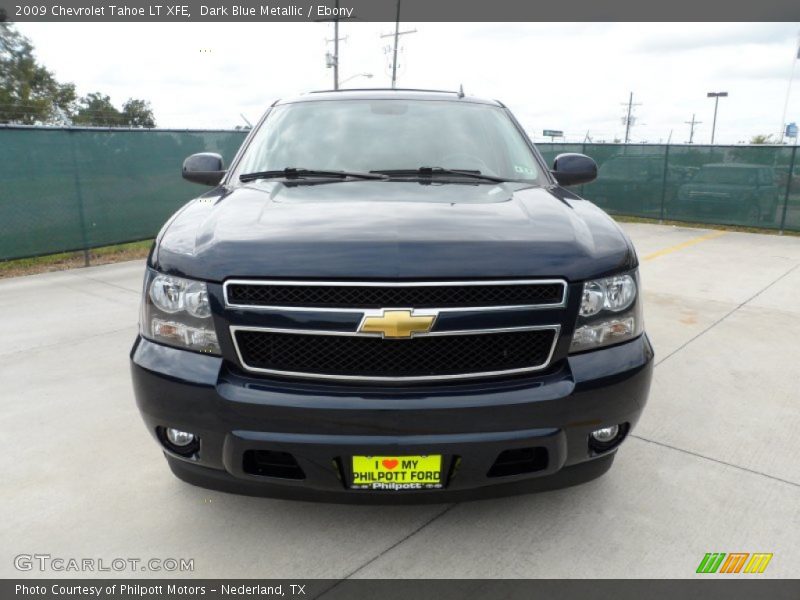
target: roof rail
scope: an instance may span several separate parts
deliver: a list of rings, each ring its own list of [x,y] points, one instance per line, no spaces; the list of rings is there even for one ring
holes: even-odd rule
[[[327,90],[318,90],[310,91],[311,94],[322,93],[347,92],[356,91],[382,91],[413,92],[442,93],[459,95],[459,91],[410,88],[347,88],[345,89],[341,89],[335,90],[331,89]]]

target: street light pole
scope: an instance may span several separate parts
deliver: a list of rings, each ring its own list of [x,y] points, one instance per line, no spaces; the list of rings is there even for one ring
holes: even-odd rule
[[[708,92],[707,97],[715,99],[715,103],[714,114],[713,118],[711,140],[711,145],[713,145],[715,140],[715,131],[717,118],[718,104],[719,98],[728,96],[728,92]]]
[[[793,80],[795,72],[795,67],[800,57],[800,34],[798,34],[798,41],[796,51],[792,63],[792,67],[789,79],[782,117],[780,139],[781,145],[784,141],[787,123],[787,115]]]
[[[718,94],[715,98],[715,105],[712,126],[711,145],[714,145],[715,137],[715,132],[716,124],[718,109],[718,102],[719,98]]]
[[[340,85],[343,85],[349,81],[350,81],[359,77],[364,77],[370,79],[374,76],[373,75],[372,73],[360,73],[351,76],[345,79],[340,82]]]

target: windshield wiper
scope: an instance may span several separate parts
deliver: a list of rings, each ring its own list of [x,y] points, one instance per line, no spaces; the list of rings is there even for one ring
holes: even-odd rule
[[[271,170],[241,174],[238,180],[245,182],[261,179],[280,178],[293,179],[311,177],[324,177],[339,178],[343,180],[349,178],[371,180],[379,180],[386,179],[386,176],[382,174],[353,171],[327,170],[298,168],[290,167],[280,170]]]
[[[391,177],[416,176],[417,177],[431,177],[435,175],[453,175],[495,182],[501,182],[514,181],[509,179],[481,173],[479,170],[451,169],[439,167],[421,167],[417,169],[396,169],[374,170],[369,173],[385,175]]]

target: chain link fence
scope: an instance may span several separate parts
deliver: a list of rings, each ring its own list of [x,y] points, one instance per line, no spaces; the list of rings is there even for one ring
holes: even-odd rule
[[[194,152],[217,152],[230,162],[245,137],[242,131],[111,130],[107,129],[47,128],[0,126],[0,260],[79,250],[152,238],[175,210],[202,191],[199,186],[181,180],[180,171],[183,159]],[[800,231],[800,159],[794,146],[725,146],[574,144],[537,143],[548,163],[561,152],[582,152],[597,160],[600,175],[595,182],[580,187],[575,191],[612,214],[696,222]]]
[[[539,143],[538,147],[549,163],[561,152],[579,152],[590,156],[599,164],[597,181],[579,187],[576,192],[612,214],[701,223],[800,231],[800,161],[796,146],[733,146],[594,144],[567,144]]]
[[[188,200],[202,192],[201,187],[182,180],[180,173],[183,159],[192,153],[206,151],[219,153],[230,162],[244,139],[244,132],[236,131],[110,130],[102,129],[2,127],[0,131],[0,259],[11,259],[85,249],[152,238],[171,214]]]

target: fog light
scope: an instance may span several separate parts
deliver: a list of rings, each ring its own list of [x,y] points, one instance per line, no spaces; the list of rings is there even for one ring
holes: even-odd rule
[[[601,443],[607,443],[612,441],[618,436],[619,432],[619,425],[614,425],[612,426],[603,428],[596,430],[591,433],[592,438]]]
[[[588,444],[590,451],[596,454],[607,452],[619,446],[626,436],[630,428],[629,423],[620,423],[622,424],[608,426],[592,431],[588,437]]]
[[[166,436],[169,442],[175,446],[180,447],[184,447],[190,445],[195,439],[194,434],[182,431],[172,428],[166,428]]]

